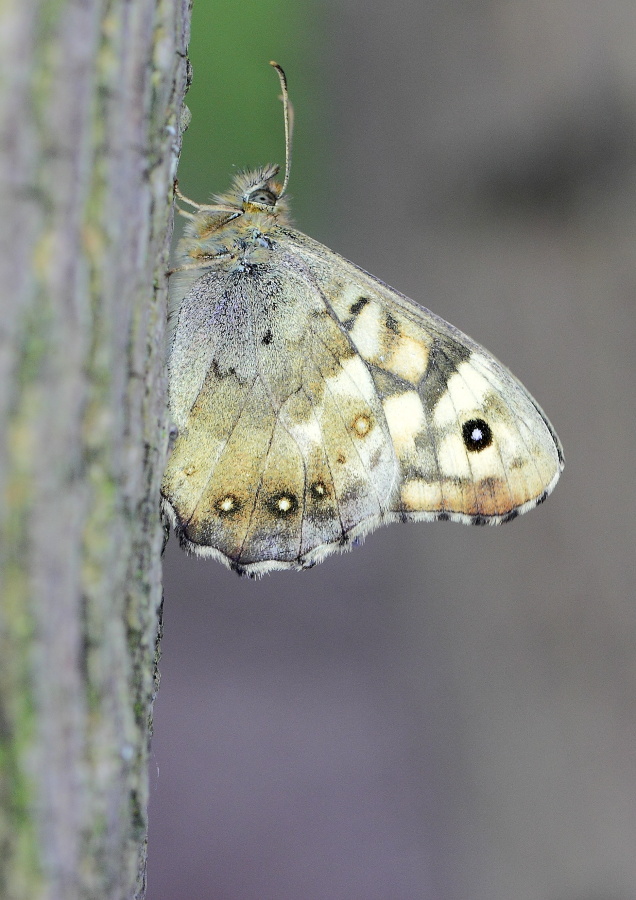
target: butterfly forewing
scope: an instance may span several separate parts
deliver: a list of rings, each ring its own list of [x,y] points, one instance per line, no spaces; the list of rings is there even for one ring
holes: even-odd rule
[[[285,229],[286,245],[303,259],[313,280],[367,366],[383,404],[383,410],[400,465],[400,487],[391,509],[414,518],[448,517],[468,520],[497,522],[522,512],[544,499],[558,479],[563,460],[560,443],[546,417],[522,385],[492,356],[460,331],[344,259],[335,271],[326,261],[320,244],[290,229]]]

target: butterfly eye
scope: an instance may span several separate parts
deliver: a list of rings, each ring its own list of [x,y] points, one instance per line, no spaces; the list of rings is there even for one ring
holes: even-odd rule
[[[490,446],[493,438],[490,426],[482,419],[472,419],[465,422],[462,428],[462,436],[467,450],[474,452],[478,452]]]
[[[269,206],[275,206],[278,198],[272,191],[260,188],[247,197],[247,202],[252,203],[261,204]]]

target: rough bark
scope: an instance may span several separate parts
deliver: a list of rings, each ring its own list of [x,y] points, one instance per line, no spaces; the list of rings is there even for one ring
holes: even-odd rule
[[[179,119],[185,87],[189,0],[7,0],[0,12],[0,289],[4,297],[0,329],[0,895],[4,900],[144,897],[148,751],[156,673],[161,603],[158,489],[166,448],[163,372],[166,265],[171,218],[169,200],[180,140]]]

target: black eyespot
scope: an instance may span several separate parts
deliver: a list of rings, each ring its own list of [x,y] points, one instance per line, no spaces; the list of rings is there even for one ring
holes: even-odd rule
[[[273,339],[272,331],[268,329],[263,336],[262,341],[263,345],[268,345],[272,343]]]
[[[482,419],[470,419],[463,424],[462,429],[462,436],[467,450],[474,452],[479,452],[491,445],[493,437],[490,426]]]
[[[269,206],[275,206],[278,198],[272,191],[260,187],[247,197],[247,202],[266,205]]]

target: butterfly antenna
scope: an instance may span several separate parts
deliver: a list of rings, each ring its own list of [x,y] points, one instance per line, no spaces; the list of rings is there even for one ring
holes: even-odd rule
[[[293,107],[289,100],[288,93],[286,76],[284,71],[278,63],[270,60],[270,65],[276,70],[281,84],[284,113],[285,141],[285,172],[283,185],[279,195],[279,199],[285,193],[289,180],[291,165],[292,135],[293,133]]]

